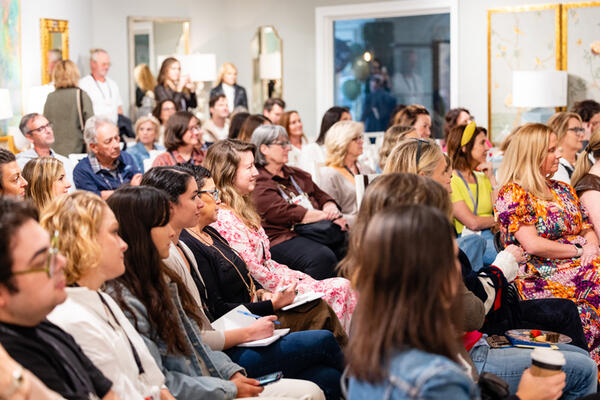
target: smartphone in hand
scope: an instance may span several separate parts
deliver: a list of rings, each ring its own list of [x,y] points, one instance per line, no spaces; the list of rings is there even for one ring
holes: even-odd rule
[[[272,373],[255,379],[259,381],[259,385],[262,386],[275,382],[279,380],[283,377],[283,373],[281,371],[277,371],[279,372]]]

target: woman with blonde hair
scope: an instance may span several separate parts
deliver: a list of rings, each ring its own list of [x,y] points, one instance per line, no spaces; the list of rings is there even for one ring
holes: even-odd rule
[[[355,175],[373,174],[374,172],[371,168],[359,161],[359,156],[363,155],[364,131],[364,126],[361,122],[349,121],[339,121],[332,126],[327,133],[325,141],[326,157],[325,166],[320,168],[320,188],[331,196],[340,207],[341,211],[351,224],[357,211],[355,180]]]
[[[491,348],[480,331],[486,310],[480,299],[467,289],[459,275],[456,285],[454,299],[464,318],[454,320],[456,335],[445,335],[452,339],[448,342],[454,349],[456,357],[460,352],[462,361],[458,366],[458,371],[465,373],[477,382],[480,373],[491,372],[507,382],[511,393],[519,392],[521,398],[538,398],[531,395],[540,392],[539,383],[533,382],[528,372],[520,384],[521,377],[531,363],[530,350],[513,348]],[[367,232],[373,223],[376,215],[386,210],[396,210],[400,207],[428,206],[438,210],[446,220],[438,226],[447,225],[452,219],[452,205],[447,191],[435,181],[415,174],[391,173],[378,178],[366,190],[356,227],[352,233],[352,240],[348,259],[344,260],[346,270],[352,277],[357,287],[365,287],[365,276],[371,276],[375,262],[364,263],[364,256],[372,250],[371,245],[365,250],[364,242],[372,239],[372,235]],[[563,393],[566,398],[577,398],[595,391],[596,382],[596,366],[586,352],[571,345],[560,344],[560,349],[568,360],[569,368]],[[362,324],[355,323],[356,330],[353,331],[354,347],[348,346],[350,368],[360,369],[365,372],[374,368],[364,366],[360,363],[370,364],[378,355],[356,346],[369,341],[373,344],[382,342],[380,337],[366,337],[385,330],[376,328],[380,322],[365,323],[367,318],[378,318],[366,314],[367,310],[382,308],[366,303],[362,309],[360,301],[356,311],[361,312]],[[425,359],[416,360],[404,349],[397,351],[403,355],[394,358],[394,365],[403,358],[411,364],[420,366],[418,372],[411,368],[411,374],[390,368],[391,375],[399,376],[410,385],[413,378],[421,377],[421,384],[429,379],[437,381],[436,387],[444,390],[457,390],[456,386],[446,380],[451,373],[447,369],[435,371]],[[413,257],[411,264],[423,266],[423,262],[414,261],[414,257],[422,257],[423,251],[412,249],[397,252],[405,254],[399,258]],[[370,396],[364,391],[368,385],[355,385],[355,380],[351,385],[351,398],[357,398],[360,393],[365,398]],[[430,390],[435,391],[433,385],[419,384],[421,397],[431,397],[424,394]],[[403,320],[415,318],[397,316],[386,321],[394,325],[394,320],[401,324]],[[545,393],[554,392],[560,394],[561,385],[557,385]],[[440,265],[449,261],[442,257],[436,264]],[[405,240],[391,242],[401,246]],[[456,261],[456,254],[451,254],[449,258]],[[564,382],[563,376],[553,383]],[[407,246],[415,245],[411,238]],[[353,389],[358,389],[359,393],[352,394]],[[428,317],[433,318],[438,314],[434,313]],[[426,369],[434,374],[428,376]],[[385,290],[382,285],[377,291]],[[550,381],[545,381],[544,386],[548,385]],[[534,325],[524,326],[531,329]],[[420,233],[420,237],[429,237]],[[421,292],[416,287],[414,292]],[[463,341],[458,341],[462,334]],[[406,310],[396,312],[412,312]]]
[[[160,102],[166,99],[172,100],[180,109],[184,111],[197,106],[197,101],[195,92],[196,88],[195,84],[191,81],[189,75],[181,76],[181,64],[175,57],[168,57],[163,62],[159,71],[157,81],[157,85],[154,90],[156,101]]]
[[[118,234],[119,225],[113,212],[100,197],[90,192],[77,191],[56,199],[46,207],[40,218],[40,225],[50,232],[55,232],[59,250],[66,258],[67,264],[64,270],[67,285],[67,300],[48,315],[48,319],[71,335],[86,355],[113,383],[112,389],[120,398],[137,399],[151,398],[174,399],[164,385],[166,380],[142,338],[112,298],[100,289],[105,282],[121,276],[125,270],[123,255],[128,246]]]
[[[433,140],[416,138],[408,138],[399,142],[391,152],[383,169],[383,174],[402,172],[406,172],[429,177],[439,182],[450,192],[450,178],[452,169],[441,149]]]
[[[383,141],[380,148],[379,153],[379,166],[380,170],[384,169],[387,159],[393,149],[398,143],[404,139],[411,138],[417,138],[418,136],[414,128],[400,125],[393,125],[388,128],[385,132],[383,137]]]
[[[56,90],[48,95],[44,108],[44,115],[53,125],[55,141],[51,148],[58,153],[66,156],[73,153],[81,153],[86,151],[83,138],[83,132],[87,119],[94,115],[92,102],[87,93],[78,87],[80,74],[76,64],[70,60],[60,60],[55,66],[52,77]]]
[[[417,131],[418,137],[423,138],[429,138],[431,135],[431,117],[429,112],[423,105],[413,104],[404,108],[394,116],[393,123],[392,125],[396,125],[409,126],[413,128]]]
[[[325,293],[323,299],[332,307],[345,329],[349,329],[351,317],[356,301],[355,295],[346,279],[334,278],[318,281],[306,274],[292,269],[271,259],[270,242],[261,225],[261,219],[254,206],[251,195],[256,185],[258,173],[254,163],[255,145],[234,140],[222,140],[209,147],[205,164],[207,168],[213,172],[214,182],[220,193],[222,203],[217,214],[217,221],[211,225],[220,233],[239,254],[246,264],[250,273],[266,290],[273,291],[289,284],[297,284],[298,293],[317,292]]]
[[[600,237],[600,163],[597,161],[600,160],[600,130],[597,130],[591,137],[588,144],[577,160],[575,170],[571,179],[572,184],[583,205],[589,214],[590,222],[593,224],[596,235]]]
[[[160,125],[159,121],[153,115],[146,115],[139,118],[136,122],[134,127],[136,143],[132,146],[129,146],[126,151],[131,155],[132,155],[140,171],[144,171],[144,160],[150,158],[150,152],[161,152],[165,150],[164,146],[158,144],[159,139]]]
[[[560,181],[570,185],[575,166],[577,159],[577,153],[582,149],[585,132],[585,128],[583,128],[581,118],[578,114],[571,112],[558,112],[551,117],[547,122],[548,127],[557,135],[558,145],[561,149],[561,155],[557,172],[551,178]]]
[[[237,69],[233,63],[229,62],[225,62],[220,68],[217,80],[217,84],[210,92],[209,98],[223,93],[227,97],[228,108],[230,113],[233,113],[234,109],[241,106],[247,110],[248,108],[247,97],[245,88],[237,84]]]
[[[500,224],[501,240],[505,245],[518,244],[523,248],[529,257],[526,263],[522,263],[516,281],[520,296],[525,299],[558,297],[570,299],[578,306],[581,319],[592,357],[596,363],[600,363],[600,318],[597,299],[600,294],[600,278],[596,272],[600,265],[598,238],[573,188],[567,184],[547,178],[557,172],[560,155],[557,136],[547,125],[530,123],[522,126],[512,135],[499,171],[499,180],[502,185],[495,204],[495,213]]]
[[[27,180],[28,184],[25,190],[25,198],[31,199],[34,203],[38,211],[42,211],[51,200],[68,192],[69,188],[72,186],[66,177],[63,163],[59,160],[53,157],[40,157],[29,161],[23,168],[23,177]]]
[[[134,68],[134,76],[136,87],[136,94],[135,104],[137,108],[137,114],[138,118],[151,113],[156,104],[155,95],[153,91],[157,84],[156,80],[146,63],[141,63]]]

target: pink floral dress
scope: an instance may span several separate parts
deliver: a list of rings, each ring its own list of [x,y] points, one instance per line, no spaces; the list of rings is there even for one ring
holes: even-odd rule
[[[517,184],[511,182],[500,189],[495,205],[495,213],[500,224],[501,238],[506,245],[511,244],[519,245],[514,233],[523,225],[534,225],[538,235],[543,238],[566,244],[578,243],[584,245],[587,241],[579,234],[584,230],[592,228],[587,215],[572,187],[559,181],[550,180],[549,184],[553,200],[545,200],[530,194]],[[528,259],[519,266],[519,275],[516,282],[518,290],[524,299],[554,298],[563,298],[572,300],[578,307],[584,331],[592,358],[600,366],[600,258],[596,258],[591,265],[581,266],[579,258],[548,259],[530,255]]]
[[[249,228],[232,210],[221,207],[218,211],[218,219],[211,226],[217,230],[241,256],[245,261],[252,276],[266,289],[271,291],[288,284],[298,282],[297,288],[299,293],[312,292],[321,292],[325,294],[324,299],[333,309],[345,330],[348,332],[352,314],[356,305],[357,298],[348,280],[343,278],[332,278],[319,281],[302,272],[293,270],[282,264],[278,263],[271,259],[269,240],[262,226],[258,231]]]

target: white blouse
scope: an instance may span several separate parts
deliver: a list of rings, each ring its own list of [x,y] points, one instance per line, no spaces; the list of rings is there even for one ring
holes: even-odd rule
[[[144,341],[112,298],[101,291],[93,291],[85,287],[66,288],[68,296],[66,301],[54,309],[48,316],[49,320],[70,334],[81,348],[85,354],[102,373],[113,382],[112,390],[122,399],[142,400],[148,397],[155,399],[160,399],[160,389],[165,384],[165,379],[155,362]],[[140,375],[128,338],[135,347],[145,374]],[[99,294],[103,297],[117,319],[118,323],[100,299]]]

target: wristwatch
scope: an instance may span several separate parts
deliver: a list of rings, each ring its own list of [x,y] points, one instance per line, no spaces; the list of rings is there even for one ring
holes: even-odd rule
[[[580,257],[583,253],[583,249],[581,245],[577,243],[574,244],[574,245],[577,251],[577,253],[576,257]]]
[[[12,371],[12,376],[11,385],[0,396],[1,399],[10,399],[14,393],[16,393],[22,386],[25,380],[24,378],[23,369],[20,365]]]

